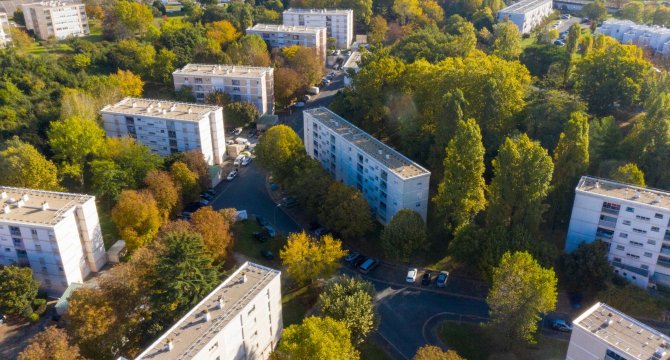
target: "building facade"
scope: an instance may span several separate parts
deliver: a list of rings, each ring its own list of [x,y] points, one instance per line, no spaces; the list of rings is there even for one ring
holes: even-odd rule
[[[94,196],[0,186],[0,265],[9,265],[28,266],[32,269],[34,278],[41,283],[41,288],[51,296],[60,296],[71,283],[80,283],[92,272],[98,272],[105,264],[107,260]]]
[[[604,241],[608,246],[608,259],[614,268],[616,273],[641,287],[646,287],[651,284],[670,286],[670,193],[616,182],[608,180],[584,176],[580,180],[577,186],[565,248],[565,252],[572,252],[583,242]]]
[[[670,29],[658,26],[639,25],[629,20],[623,20],[613,19],[604,21],[602,25],[596,29],[596,33],[600,33],[611,37],[624,44],[633,44],[643,48],[648,48],[665,55],[670,55]]]
[[[429,193],[430,172],[424,168],[368,134],[326,108],[321,107],[304,111],[304,141],[306,150],[309,156],[319,161],[324,168],[329,171],[334,178],[360,190],[378,220],[386,225],[398,211],[405,208],[418,212],[426,221]]]
[[[222,163],[225,157],[225,139],[223,113],[221,107],[168,101],[132,98],[128,97],[115,104],[104,107],[100,112],[102,116],[104,128],[108,137],[123,137],[128,136],[147,146],[154,152],[160,155],[165,156],[179,152],[185,152],[193,150],[201,151],[206,161],[210,165]]]
[[[247,34],[257,35],[267,42],[271,48],[282,48],[297,45],[309,48],[314,48],[317,54],[325,61],[326,57],[327,43],[326,28],[299,26],[291,26],[271,24],[257,24],[252,27],[245,30]]]
[[[241,101],[254,104],[261,114],[274,113],[274,72],[272,67],[257,67],[230,65],[202,64],[187,64],[186,66],[173,72],[174,88],[179,91],[184,85],[190,87],[198,102],[203,102],[207,95],[216,91],[221,91],[229,95],[233,101]]]
[[[670,359],[670,337],[603,303],[596,303],[573,321],[573,326],[566,360],[620,360],[633,359],[666,360]]]
[[[552,0],[521,0],[499,11],[497,17],[498,21],[502,21],[508,19],[518,27],[520,33],[524,34],[529,33],[536,27],[541,24],[543,20],[553,12]]]
[[[74,36],[74,37],[85,36],[90,34],[89,26],[84,4],[73,1],[44,1],[26,4],[22,4],[22,8],[25,19],[26,28],[33,31],[38,38],[42,40],[46,40],[52,37],[59,40]]]
[[[280,275],[279,271],[252,263],[246,262],[144,351],[136,359],[166,360],[179,359],[206,360],[266,360],[275,348],[280,339],[283,328]]]
[[[331,37],[337,39],[336,47],[343,49],[348,49],[353,40],[354,34],[354,25],[353,10],[349,9],[309,9],[289,8],[283,12],[283,24],[289,26],[303,26],[321,28],[327,28],[327,37]]]
[[[0,12],[0,48],[2,48],[7,46],[11,43],[11,39],[9,31],[9,23],[7,14],[3,12]]]

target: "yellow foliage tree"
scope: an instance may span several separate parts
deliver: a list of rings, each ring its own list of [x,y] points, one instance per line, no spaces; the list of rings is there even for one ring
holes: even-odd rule
[[[138,97],[142,96],[144,83],[140,77],[140,76],[134,74],[129,70],[121,70],[119,69],[116,74],[110,75],[110,82],[111,82],[119,87],[121,92],[125,96]]]
[[[162,224],[161,217],[156,201],[149,191],[123,190],[116,205],[112,210],[112,218],[121,236],[126,242],[127,246],[131,251],[151,242],[157,234],[159,229]]]
[[[319,239],[316,239],[304,232],[298,233],[293,233],[288,236],[287,243],[280,251],[280,255],[283,265],[287,267],[288,274],[299,284],[304,284],[322,277],[328,277],[334,273],[338,266],[339,260],[346,255],[346,251],[342,249],[340,241],[335,239],[330,235],[323,236]]]
[[[217,262],[221,262],[225,261],[227,253],[233,243],[233,237],[230,230],[230,225],[225,216],[220,212],[214,210],[209,206],[200,209],[193,213],[192,218],[192,224],[195,231],[200,234],[203,240],[203,244],[210,254]]]
[[[190,170],[186,164],[180,161],[176,161],[170,168],[170,173],[174,182],[180,186],[182,190],[182,195],[184,202],[189,202],[197,199],[200,191],[198,180],[198,175],[194,172]]]
[[[236,40],[240,37],[240,33],[237,30],[229,21],[225,20],[221,20],[207,24],[207,37],[213,40],[217,43],[219,47],[224,46]]]

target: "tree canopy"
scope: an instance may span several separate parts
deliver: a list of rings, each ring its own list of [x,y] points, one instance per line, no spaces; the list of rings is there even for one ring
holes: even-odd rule
[[[375,291],[372,283],[368,282],[356,277],[340,276],[330,281],[323,292],[319,296],[318,306],[321,314],[343,322],[347,328],[351,333],[351,337],[354,344],[361,344],[369,333],[374,330],[378,321],[376,316],[374,303]]]
[[[303,284],[314,281],[319,278],[326,278],[333,274],[339,265],[339,260],[347,253],[342,249],[340,241],[333,238],[330,234],[325,235],[318,239],[312,237],[304,232],[288,234],[287,242],[280,251],[280,257],[290,277],[298,283]]]
[[[298,325],[292,325],[285,328],[282,334],[282,339],[276,351],[276,355],[280,360],[303,359],[346,360],[358,360],[360,356],[359,352],[355,349],[351,342],[351,335],[344,322],[341,322],[328,317],[323,318],[311,316],[304,319],[302,323]]]

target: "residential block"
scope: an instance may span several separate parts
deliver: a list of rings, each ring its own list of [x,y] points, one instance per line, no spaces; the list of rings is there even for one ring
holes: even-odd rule
[[[348,49],[354,39],[354,25],[353,10],[349,9],[312,9],[290,8],[283,12],[283,24],[289,26],[301,26],[323,28],[327,28],[327,37],[331,37],[337,39],[336,47],[343,49]]]
[[[0,48],[2,48],[7,46],[11,43],[11,39],[9,31],[9,23],[7,14],[3,12],[0,12]]]
[[[21,5],[25,19],[26,29],[34,31],[36,37],[42,40],[53,38],[60,40],[70,37],[76,37],[89,35],[90,33],[87,15],[85,9],[85,5],[79,1],[56,1],[52,0],[25,4]]]
[[[670,54],[670,29],[658,26],[650,26],[637,24],[629,20],[612,19],[604,21],[602,25],[596,29],[596,33],[600,33],[611,37],[624,44],[633,44],[643,48],[651,49],[664,55]]]
[[[252,27],[245,30],[248,35],[257,35],[267,42],[271,48],[282,48],[297,45],[309,48],[314,48],[316,52],[322,59],[325,63],[327,46],[327,29],[323,27],[291,26],[271,24],[257,24]]]
[[[522,0],[500,10],[497,15],[498,21],[503,21],[504,19],[508,19],[518,27],[520,33],[524,34],[529,33],[536,27],[540,25],[544,20],[548,16],[553,12],[552,4],[552,0]]]

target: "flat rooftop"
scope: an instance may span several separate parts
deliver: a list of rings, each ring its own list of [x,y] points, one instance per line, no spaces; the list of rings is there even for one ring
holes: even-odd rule
[[[666,209],[670,209],[670,192],[642,187],[589,176],[582,176],[577,186],[576,190],[591,193],[598,194],[619,199],[661,208]]]
[[[621,352],[636,359],[644,359],[665,360],[670,359],[670,338],[662,333],[603,303],[598,303],[576,318],[573,324],[591,333]]]
[[[197,75],[205,76],[240,77],[257,78],[267,74],[273,74],[273,68],[269,67],[257,67],[233,65],[209,64],[186,64],[183,68],[175,70],[172,74],[199,76]]]
[[[135,359],[171,359],[192,359],[210,340],[214,336],[227,326],[230,321],[236,319],[240,313],[272,280],[280,275],[279,271],[253,263],[246,262],[182,318]],[[205,322],[205,312],[209,312],[210,320]],[[172,341],[172,349],[167,351],[168,341]],[[219,298],[224,302],[223,308],[219,308]]]
[[[80,1],[73,0],[65,1],[62,0],[58,1],[41,1],[26,3],[22,5],[32,7],[55,8],[63,7],[68,6],[77,6],[82,4],[82,2]]]
[[[325,107],[321,107],[303,111],[318,120],[322,124],[333,130],[348,141],[379,162],[387,167],[397,175],[404,179],[425,175],[430,175],[430,172],[392,148],[378,140]]]
[[[509,13],[524,14],[539,7],[548,3],[552,3],[552,0],[521,0],[499,11],[505,13]]]
[[[222,109],[217,106],[211,106],[199,104],[175,102],[173,101],[136,98],[127,97],[115,104],[106,106],[99,112],[104,113],[110,113],[126,115],[147,116],[157,118],[185,121],[199,121],[210,112]]]
[[[93,198],[93,196],[70,193],[46,191],[23,188],[17,188],[0,186],[0,222],[13,223],[21,223],[39,225],[55,225],[63,219],[63,214],[74,207],[80,205]]]
[[[361,60],[361,52],[357,51],[353,51],[349,57],[346,61],[342,66],[343,69],[349,69],[349,68],[357,70],[359,68],[359,64]]]
[[[324,28],[317,27],[297,26],[293,26],[274,24],[257,24],[252,27],[246,29],[247,32],[252,31],[278,32],[284,33],[307,34],[315,34],[326,29]]]
[[[601,29],[607,29],[612,26],[621,27],[629,27],[626,33],[630,33],[631,31],[640,32],[647,32],[651,34],[666,34],[670,33],[670,29],[663,27],[655,25],[651,26],[640,24],[635,23],[629,20],[612,19],[604,21],[600,28]]]
[[[290,13],[311,14],[344,14],[353,13],[353,9],[317,9],[297,8],[291,8],[284,10],[284,13]]]

